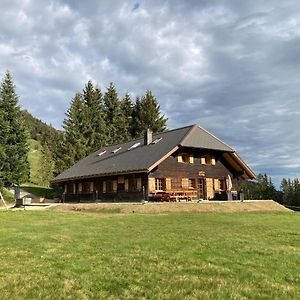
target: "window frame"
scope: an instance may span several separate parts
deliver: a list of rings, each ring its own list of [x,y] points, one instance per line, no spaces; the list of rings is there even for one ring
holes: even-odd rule
[[[163,191],[164,189],[163,190],[165,182],[163,181],[166,179],[162,178],[155,178],[155,190],[158,191]]]
[[[191,189],[196,189],[196,179],[194,178],[189,178],[188,181],[188,188]]]
[[[182,161],[182,163],[187,163],[185,164],[190,163],[190,155],[187,153],[181,153]]]

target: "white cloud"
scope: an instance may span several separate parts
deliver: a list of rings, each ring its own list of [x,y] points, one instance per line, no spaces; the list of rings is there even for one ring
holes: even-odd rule
[[[121,93],[129,92],[135,97],[150,88],[160,101],[162,110],[169,119],[169,127],[173,128],[193,123],[202,124],[235,148],[240,154],[256,171],[269,173],[277,178],[285,174],[300,174],[300,152],[299,120],[300,108],[299,100],[300,88],[299,66],[300,36],[299,28],[300,8],[298,1],[222,1],[218,2],[204,1],[175,1],[162,3],[156,0],[139,2],[99,1],[8,1],[3,0],[0,4],[0,74],[10,68],[15,79],[22,105],[44,120],[59,128],[72,96],[83,88],[85,82],[90,79],[100,84],[102,90],[113,80]]]

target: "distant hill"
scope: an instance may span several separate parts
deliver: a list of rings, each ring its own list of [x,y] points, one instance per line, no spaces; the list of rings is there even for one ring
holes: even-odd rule
[[[48,138],[52,139],[62,134],[62,131],[56,129],[37,118],[35,117],[30,113],[26,110],[23,110],[22,113],[25,123],[25,124],[28,129],[30,136],[30,138],[39,141],[43,143],[47,142],[48,144]]]
[[[42,153],[42,147],[41,142],[33,139],[29,139],[28,142],[29,148],[28,159],[30,166],[30,182],[36,184],[42,184],[40,181],[38,173],[41,165]]]
[[[47,146],[50,152],[50,156],[44,157],[44,162],[48,160],[53,161],[55,165],[60,165],[57,163],[58,149],[58,144],[63,138],[63,132],[56,129],[35,117],[30,113],[26,110],[23,110],[22,113],[25,125],[26,125],[29,135],[28,143],[29,147],[28,159],[30,164],[30,182],[36,184],[47,186],[50,182],[41,182],[40,169],[42,163],[43,165],[43,149]],[[55,168],[54,170],[54,174],[60,173]]]

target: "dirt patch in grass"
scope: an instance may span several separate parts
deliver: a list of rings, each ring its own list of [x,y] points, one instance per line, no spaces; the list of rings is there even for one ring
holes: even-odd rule
[[[198,213],[221,212],[244,212],[287,211],[289,210],[281,205],[271,200],[260,201],[229,202],[211,202],[189,203],[151,203],[139,204],[105,203],[75,204],[61,204],[52,208],[52,210],[59,211],[65,211],[89,213],[114,214],[132,214],[132,213],[149,214],[182,213],[180,212],[189,213]]]

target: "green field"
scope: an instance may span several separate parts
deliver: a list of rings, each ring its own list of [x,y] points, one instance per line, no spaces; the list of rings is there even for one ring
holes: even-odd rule
[[[0,213],[0,283],[1,299],[195,299],[299,299],[300,291],[300,214],[285,212],[263,213],[236,213],[168,214],[157,215],[131,214],[124,215],[117,212],[88,214],[47,211],[11,211]]]
[[[40,142],[29,138],[28,143],[30,150],[28,154],[28,159],[30,166],[30,182],[34,183],[35,184],[40,184],[39,175],[39,170],[41,166],[40,161],[41,163],[42,151],[42,146]]]

